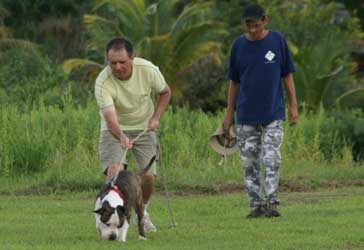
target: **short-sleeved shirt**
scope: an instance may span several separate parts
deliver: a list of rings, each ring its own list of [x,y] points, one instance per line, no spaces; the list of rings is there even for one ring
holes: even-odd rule
[[[288,74],[294,72],[294,66],[285,39],[281,33],[269,30],[267,36],[261,40],[252,41],[243,36],[238,37],[234,42],[232,46],[228,74],[228,79],[233,81],[239,84],[239,88],[236,103],[236,120],[237,124],[257,125],[264,124],[277,120],[285,120],[284,94],[283,96],[282,78]]]
[[[148,127],[148,123],[154,112],[154,106],[152,98],[153,94],[158,94],[167,86],[165,80],[158,67],[154,65],[150,62],[144,59],[135,57],[132,64],[132,74],[129,80],[122,81],[113,76],[111,69],[108,65],[101,71],[96,80],[95,89],[95,95],[97,103],[100,109],[101,123],[101,130],[107,130],[107,126],[101,111],[106,107],[114,105],[116,110],[120,126],[121,126],[122,130],[143,130]]]

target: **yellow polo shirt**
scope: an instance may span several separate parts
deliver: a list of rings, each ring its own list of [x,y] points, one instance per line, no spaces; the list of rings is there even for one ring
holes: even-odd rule
[[[158,94],[167,86],[165,80],[158,67],[154,65],[150,62],[144,59],[135,57],[133,60],[132,73],[131,78],[125,81],[121,81],[114,77],[109,66],[105,67],[99,74],[96,80],[95,87],[95,94],[96,100],[100,109],[101,123],[101,130],[107,130],[106,122],[101,112],[103,108],[114,105],[117,113],[120,126],[122,130],[143,130],[148,127],[148,123],[154,112],[154,106],[152,98],[152,94]]]

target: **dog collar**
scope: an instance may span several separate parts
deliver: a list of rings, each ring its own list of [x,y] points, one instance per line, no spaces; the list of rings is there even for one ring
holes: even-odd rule
[[[105,197],[108,194],[112,191],[116,193],[121,199],[121,200],[125,201],[125,197],[124,195],[116,185],[112,185],[112,186],[100,195],[100,200],[102,201]]]
[[[125,201],[125,197],[124,195],[116,185],[113,185],[109,190],[109,192],[112,191],[116,192],[120,197],[123,201]]]

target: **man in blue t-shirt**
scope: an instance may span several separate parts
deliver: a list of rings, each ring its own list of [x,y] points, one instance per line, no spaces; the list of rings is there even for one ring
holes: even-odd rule
[[[243,164],[244,185],[248,195],[251,209],[247,217],[252,218],[263,216],[272,217],[281,216],[276,206],[279,204],[278,193],[279,170],[281,162],[280,149],[283,138],[283,130],[282,123],[285,119],[285,110],[282,80],[289,99],[288,117],[291,126],[296,124],[298,118],[297,103],[293,78],[294,67],[285,39],[281,33],[266,29],[268,18],[263,8],[258,5],[250,5],[243,10],[242,23],[247,29],[247,33],[238,37],[233,43],[231,51],[228,75],[229,85],[227,109],[223,123],[224,130],[228,131],[234,120],[234,110],[236,106],[236,128],[237,138]],[[265,167],[264,195],[261,191],[260,176],[260,161]]]

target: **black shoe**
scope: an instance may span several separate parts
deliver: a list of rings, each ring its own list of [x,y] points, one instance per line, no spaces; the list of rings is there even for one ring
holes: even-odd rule
[[[262,217],[266,215],[266,211],[264,207],[262,205],[258,205],[257,207],[251,209],[250,213],[245,217],[248,218],[255,218]]]
[[[280,217],[281,215],[278,210],[277,208],[277,204],[268,204],[266,209],[266,213],[265,216],[268,217]]]

